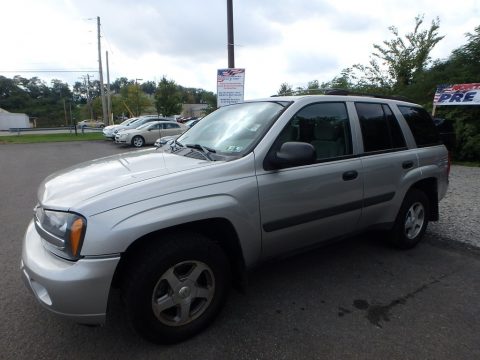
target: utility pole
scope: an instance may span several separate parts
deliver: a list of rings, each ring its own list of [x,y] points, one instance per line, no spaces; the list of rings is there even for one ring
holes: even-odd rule
[[[228,68],[233,68],[235,67],[234,60],[234,43],[233,20],[233,7],[232,0],[227,0],[227,26],[228,38],[227,42],[228,56]]]
[[[87,106],[90,116],[90,117],[88,118],[93,120],[93,110],[90,95],[90,83],[89,74],[80,77],[84,80],[84,86],[86,90],[86,94]]]
[[[93,120],[94,120],[93,112],[93,108],[92,101],[90,95],[90,77],[88,73],[87,75],[87,82],[86,86],[87,92],[87,103],[89,108],[90,114],[90,119]]]
[[[108,51],[106,51],[106,59],[107,79],[107,106],[108,120],[108,124],[113,124],[112,108],[111,99],[110,85],[109,70],[109,62]]]
[[[143,79],[136,78],[135,80],[136,96],[136,103],[137,111],[136,116],[139,116],[140,114],[139,94],[139,88],[138,81],[142,81]]]
[[[64,115],[65,119],[65,126],[68,126],[67,115],[66,107],[65,98],[63,98]]]
[[[102,101],[103,121],[105,125],[108,125],[107,110],[104,87],[103,77],[102,62],[101,44],[100,25],[100,18],[101,17],[97,16],[97,23],[98,45],[98,54],[99,60],[98,58],[99,66],[100,88]]]

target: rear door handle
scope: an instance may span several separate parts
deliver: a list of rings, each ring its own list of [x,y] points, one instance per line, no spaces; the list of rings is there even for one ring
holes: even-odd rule
[[[344,181],[354,180],[358,176],[358,172],[354,170],[350,171],[348,171],[343,173],[342,177]]]
[[[402,164],[402,168],[404,169],[408,169],[413,167],[414,166],[414,162],[410,160],[408,161],[404,161]]]

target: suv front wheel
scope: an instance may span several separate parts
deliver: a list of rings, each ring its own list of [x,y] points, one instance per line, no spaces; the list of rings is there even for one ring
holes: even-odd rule
[[[418,244],[422,238],[426,230],[428,224],[429,204],[428,198],[422,190],[415,189],[411,189],[406,195],[398,215],[397,216],[395,224],[390,234],[390,242],[395,246],[402,249],[408,249],[412,248]]]
[[[198,333],[212,322],[222,307],[227,295],[230,284],[230,271],[227,258],[219,246],[200,234],[188,233],[171,234],[166,238],[158,239],[158,243],[151,243],[136,257],[137,261],[130,263],[127,276],[123,288],[123,294],[128,318],[136,331],[146,339],[156,343],[175,343],[186,339]]]

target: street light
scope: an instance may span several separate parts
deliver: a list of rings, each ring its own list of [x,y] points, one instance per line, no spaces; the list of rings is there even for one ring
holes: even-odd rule
[[[142,81],[144,79],[136,78],[135,80],[136,90],[137,100],[136,98],[137,112],[137,116],[141,115],[140,114],[139,103],[139,92],[138,81]]]

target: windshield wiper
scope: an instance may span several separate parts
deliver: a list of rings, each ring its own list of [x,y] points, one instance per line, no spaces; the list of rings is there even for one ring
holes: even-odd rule
[[[198,144],[186,144],[185,146],[189,148],[195,149],[200,151],[205,154],[205,155],[209,160],[214,161],[211,157],[210,154],[212,153],[216,153],[216,150],[212,148]]]

